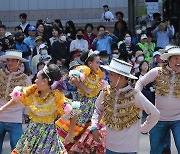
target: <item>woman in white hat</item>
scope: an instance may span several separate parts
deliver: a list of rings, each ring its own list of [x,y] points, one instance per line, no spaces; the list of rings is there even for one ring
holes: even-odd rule
[[[113,58],[109,66],[101,66],[110,71],[109,77],[110,85],[103,89],[103,90],[98,97],[96,101],[96,108],[93,115],[92,119],[91,130],[94,138],[97,142],[102,143],[100,135],[98,129],[97,131],[98,122],[101,118],[103,114],[106,125],[106,154],[117,154],[115,153],[122,154],[120,153],[127,154],[137,154],[139,146],[140,132],[147,133],[157,122],[159,118],[159,113],[155,106],[149,102],[141,92],[134,89],[128,83],[128,79],[137,79],[136,77],[130,74],[132,67],[130,64],[120,60]],[[149,115],[141,127],[141,121],[140,119],[142,112],[143,109]]]
[[[162,67],[158,67],[151,70],[145,75],[140,79],[138,80],[136,85],[136,89],[142,90],[144,86],[145,86],[149,83],[155,81],[156,87],[156,91],[155,105],[160,112],[160,118],[157,124],[150,132],[150,143],[151,149],[150,153],[153,154],[162,154],[164,142],[165,139],[169,130],[171,130],[175,140],[176,146],[178,153],[180,153],[180,99],[180,47],[175,46],[170,48],[169,48],[166,53],[162,54],[161,57],[162,60],[167,60],[168,63],[167,66]]]

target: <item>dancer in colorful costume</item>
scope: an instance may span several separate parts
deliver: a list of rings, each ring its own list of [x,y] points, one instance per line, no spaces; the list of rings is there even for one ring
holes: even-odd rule
[[[137,154],[139,146],[140,132],[146,133],[156,124],[159,118],[159,112],[152,103],[148,101],[144,95],[140,92],[131,87],[128,83],[128,79],[137,79],[136,77],[130,74],[132,67],[132,65],[120,60],[113,58],[109,66],[105,65],[102,67],[110,71],[109,78],[110,82],[110,86],[105,87],[98,97],[95,104],[96,108],[92,117],[91,129],[94,140],[100,143],[103,141],[100,134],[98,130],[98,122],[101,118],[103,114],[106,126],[106,154]],[[141,127],[141,122],[140,118],[142,114],[142,109],[149,115]]]
[[[77,66],[75,70],[71,71],[70,72],[69,74],[71,78],[70,80],[72,84],[76,86],[79,90],[77,92],[73,94],[73,101],[80,101],[81,103],[80,107],[81,113],[78,115],[76,125],[74,130],[74,134],[73,132],[69,132],[69,122],[65,121],[60,118],[56,123],[59,127],[58,132],[61,137],[65,138],[67,134],[67,138],[71,138],[74,137],[75,142],[71,143],[70,144],[66,143],[65,144],[66,149],[70,152],[76,151],[77,152],[83,152],[90,153],[91,149],[92,142],[86,142],[86,138],[89,132],[88,127],[89,127],[91,122],[91,118],[95,108],[95,101],[102,87],[103,72],[100,70],[99,65],[100,60],[99,53],[98,51],[94,51],[90,50],[89,52],[86,52],[82,54],[81,59],[85,64],[86,65]]]
[[[41,153],[48,154],[63,154],[67,153],[62,143],[58,134],[57,133],[56,128],[54,122],[58,116],[62,116],[64,113],[63,106],[64,108],[64,102],[66,101],[65,97],[62,93],[57,90],[51,90],[51,86],[53,82],[58,80],[62,77],[58,66],[54,64],[49,65],[44,67],[44,69],[38,72],[37,77],[35,81],[35,84],[26,88],[18,87],[15,88],[12,93],[12,98],[7,104],[0,108],[1,113],[2,111],[15,104],[20,102],[24,105],[29,107],[30,111],[29,114],[30,122],[26,130],[19,140],[15,148],[12,152],[12,154],[18,154],[22,153],[31,154],[29,153],[37,154]],[[76,120],[70,112],[71,116],[71,125],[76,125]]]
[[[153,68],[152,70],[151,70],[140,79],[137,82],[136,87],[138,90],[142,90],[144,86],[145,86],[149,83],[155,81],[156,89],[155,105],[160,112],[160,118],[158,122],[155,126],[150,132],[150,145],[151,147],[150,154],[162,154],[163,152],[164,143],[167,135],[171,129],[173,135],[176,146],[178,153],[180,153],[180,47],[176,46],[171,46],[168,50],[167,48],[167,53],[162,54],[160,58],[163,60],[166,60],[168,64],[166,66]],[[168,153],[170,153],[169,150]]]

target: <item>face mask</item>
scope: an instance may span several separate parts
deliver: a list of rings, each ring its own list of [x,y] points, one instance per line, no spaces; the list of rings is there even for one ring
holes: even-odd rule
[[[109,62],[109,58],[101,58],[101,61],[104,63],[102,64],[107,64]]]
[[[112,58],[119,58],[119,55],[118,54],[114,54],[113,53]]]
[[[139,56],[138,58],[138,62],[139,60],[140,62],[144,60],[144,57],[143,56]]]
[[[21,45],[24,40],[24,38],[20,38],[16,40],[18,41],[16,42],[19,42]]]
[[[77,35],[77,37],[79,40],[82,39],[83,35]]]
[[[141,34],[142,30],[141,29],[137,29],[139,30],[136,30],[136,34]]]
[[[131,37],[125,37],[125,43],[131,43]]]
[[[147,29],[146,26],[142,26],[142,31],[145,31]]]
[[[47,50],[41,50],[41,55],[48,55],[48,54]]]
[[[66,40],[66,36],[62,36],[61,35],[60,40],[65,42]]]

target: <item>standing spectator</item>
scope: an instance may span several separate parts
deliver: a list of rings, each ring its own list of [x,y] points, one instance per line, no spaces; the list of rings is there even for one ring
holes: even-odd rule
[[[0,57],[0,60],[2,60],[6,61],[6,68],[4,69],[0,69],[0,85],[2,89],[0,91],[0,107],[1,107],[7,103],[11,98],[10,93],[11,95],[12,90],[17,86],[28,86],[32,83],[31,82],[30,78],[19,70],[19,64],[21,64],[21,62],[26,62],[27,60],[23,58],[22,57],[22,53],[15,50],[11,51],[6,51],[6,54]],[[22,134],[22,117],[24,109],[22,105],[14,103],[16,104],[12,107],[8,108],[6,111],[0,112],[0,154],[2,154],[2,147],[4,139],[4,137],[7,131],[9,133],[11,149],[12,151],[15,147],[17,142],[21,136]]]
[[[101,25],[97,27],[98,33],[97,37],[94,39],[93,44],[94,49],[98,50],[99,52],[103,51],[107,51],[107,52],[110,56],[112,53],[111,49],[111,45],[117,41],[117,37],[113,34],[110,34],[103,25]]]
[[[17,28],[21,29],[24,34],[28,37],[29,36],[28,31],[28,27],[29,29],[30,25],[27,21],[27,14],[26,13],[22,13],[19,15],[20,23],[20,24]]]
[[[169,22],[168,21],[166,25],[164,22],[162,22],[154,29],[153,34],[157,40],[157,44],[156,42],[157,47],[165,48],[168,44],[169,46],[170,39],[173,35],[173,29]]]
[[[123,27],[127,30],[128,29],[127,24],[123,19],[124,17],[124,13],[120,11],[118,11],[114,14],[116,15],[116,18],[118,21],[122,21],[123,23]]]
[[[67,21],[65,25],[65,31],[67,35],[67,41],[71,42],[71,41],[76,39],[76,32],[77,34],[75,26],[73,22],[74,21],[69,20],[71,21]]]
[[[63,64],[68,67],[70,60],[70,54],[69,50],[70,46],[69,42],[67,42],[66,38],[67,38],[65,33],[66,32],[61,30],[59,33],[59,37],[60,36],[58,41],[54,42],[51,48],[51,56],[53,61],[57,61],[58,60],[62,61]]]
[[[77,51],[80,53],[87,51],[88,51],[88,44],[87,40],[85,40],[83,39],[84,31],[83,29],[78,29],[77,32],[76,36],[76,40],[73,40],[70,45],[70,52]]]
[[[180,75],[180,47],[179,47],[173,46],[175,47],[172,47],[167,50],[168,52],[161,55],[161,59],[168,61],[168,65],[163,67],[157,67],[150,70],[150,71],[137,81],[135,89],[142,90],[144,86],[151,82],[155,82],[156,88],[156,92],[155,90],[156,95],[155,100],[155,105],[160,112],[160,118],[158,122],[155,126],[150,132],[150,148],[151,146],[150,154],[162,154],[164,146],[164,143],[168,133],[171,130],[175,143],[177,150],[178,153],[180,153],[180,131],[179,133],[180,127],[180,81],[179,83]]]
[[[86,24],[85,29],[85,34],[83,35],[83,39],[88,41],[88,49],[93,49],[92,43],[93,41],[97,36],[92,32],[94,28],[92,24],[91,23],[87,23],[89,24]]]
[[[112,20],[114,20],[114,16],[113,16],[112,12],[109,11],[109,6],[107,5],[103,5],[104,11],[102,14],[101,20],[104,22],[114,21]]]

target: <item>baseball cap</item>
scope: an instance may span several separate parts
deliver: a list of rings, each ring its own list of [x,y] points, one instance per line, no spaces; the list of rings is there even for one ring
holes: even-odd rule
[[[142,40],[143,39],[147,39],[147,35],[146,34],[142,34],[140,39]]]
[[[103,5],[104,9],[105,7],[109,8],[108,5]]]
[[[39,50],[44,48],[48,46],[46,44],[42,44],[39,46]]]
[[[157,55],[161,56],[163,54],[161,52],[157,51],[156,50],[153,54],[153,58],[154,57]]]
[[[35,42],[39,40],[42,40],[43,42],[44,38],[43,40],[42,36],[38,36],[35,38]]]
[[[36,31],[36,27],[34,26],[30,26],[28,29],[28,31]]]

